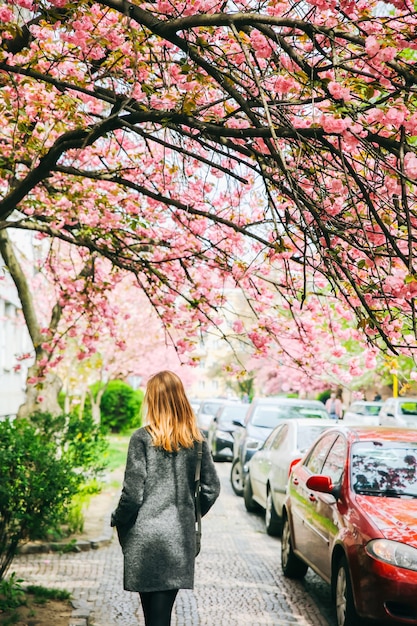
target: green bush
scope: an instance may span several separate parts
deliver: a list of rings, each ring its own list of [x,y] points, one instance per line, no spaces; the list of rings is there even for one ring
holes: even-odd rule
[[[38,432],[48,439],[54,439],[61,452],[65,454],[73,468],[83,468],[84,476],[89,475],[93,476],[106,467],[105,456],[108,446],[105,436],[100,427],[94,423],[90,413],[82,417],[76,414],[54,416],[48,413],[37,412],[31,416],[31,423],[36,427]]]
[[[140,413],[143,397],[143,392],[139,390],[135,391],[131,386],[123,381],[117,380],[109,382],[102,397],[100,406],[101,414],[101,422],[102,426],[109,429],[113,432],[124,432],[129,429],[139,427],[141,423]]]
[[[331,394],[331,390],[329,389],[323,391],[318,394],[317,395],[316,399],[324,403],[325,404],[328,399],[329,399]]]
[[[13,421],[7,420],[0,422],[0,527],[0,580],[2,580],[16,553],[20,542],[42,538],[50,529],[59,528],[67,521],[69,504],[85,482],[86,475],[92,475],[101,469],[104,464],[102,459],[106,444],[98,428],[85,424],[75,416],[64,416],[55,417],[45,413],[36,413],[30,421],[17,419]]]
[[[76,473],[65,455],[58,456],[58,447],[56,441],[49,440],[32,425],[25,420],[16,420],[12,423],[7,420],[0,423],[0,475],[7,478],[0,481],[0,580],[2,579],[16,553],[18,544],[24,541],[38,538],[46,528],[56,525],[65,518],[65,506],[77,492],[82,479],[82,475]]]

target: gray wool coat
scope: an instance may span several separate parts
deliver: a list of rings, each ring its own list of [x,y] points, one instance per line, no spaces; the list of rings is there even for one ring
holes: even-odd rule
[[[151,437],[145,428],[140,428],[132,435],[129,446],[123,488],[118,505],[111,518],[111,525],[116,526],[124,557],[124,590],[146,592],[185,588],[193,588],[194,582],[195,547],[195,517],[194,490],[197,447],[181,449],[177,452],[169,453],[153,446]],[[214,503],[220,493],[220,484],[207,442],[204,440],[201,470],[201,511],[204,516]]]

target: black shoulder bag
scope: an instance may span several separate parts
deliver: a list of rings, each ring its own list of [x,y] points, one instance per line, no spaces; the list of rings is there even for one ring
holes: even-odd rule
[[[202,457],[202,442],[197,442],[197,460],[195,474],[195,491],[194,495],[195,499],[195,514],[196,520],[195,524],[196,546],[195,557],[199,554],[201,547],[201,509],[200,494],[201,490],[200,477]]]

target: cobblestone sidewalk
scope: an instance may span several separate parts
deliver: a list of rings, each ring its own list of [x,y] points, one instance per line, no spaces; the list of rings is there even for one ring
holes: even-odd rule
[[[232,493],[229,479],[230,463],[217,464],[222,484],[222,493],[214,508],[203,520],[203,546],[196,565],[196,583],[194,591],[180,590],[174,607],[173,626],[259,626],[264,625],[287,626],[334,626],[327,589],[322,590],[323,602],[319,605],[308,592],[309,582],[290,581],[282,577],[280,566],[280,541],[266,535],[262,517],[248,514],[244,508],[243,500]],[[122,555],[115,536],[109,546],[78,553],[26,555],[19,556],[13,564],[14,571],[27,582],[68,590],[73,594],[76,608],[68,626],[142,626],[144,622],[137,595],[122,590]]]

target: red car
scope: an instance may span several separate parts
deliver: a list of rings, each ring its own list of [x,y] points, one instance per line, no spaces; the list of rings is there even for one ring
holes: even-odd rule
[[[284,509],[281,560],[284,575],[291,578],[303,578],[309,566],[330,585],[335,602],[338,626],[359,626],[364,619],[374,620],[376,624],[417,624],[417,429],[340,426],[327,431],[319,437],[298,465],[294,466],[289,482]]]

